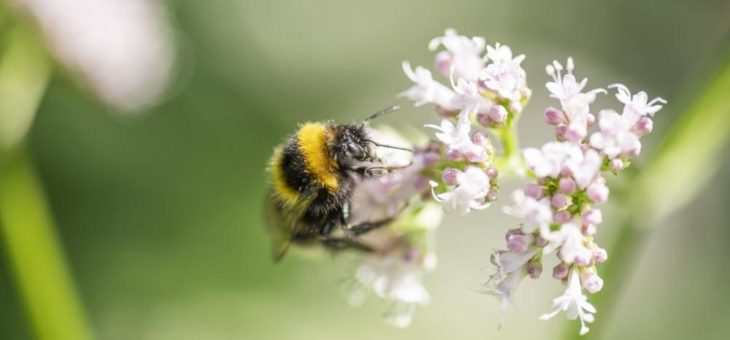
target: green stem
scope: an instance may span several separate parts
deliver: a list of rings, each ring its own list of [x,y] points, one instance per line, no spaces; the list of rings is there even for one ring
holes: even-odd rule
[[[509,176],[521,173],[522,161],[519,154],[519,146],[516,128],[516,124],[511,124],[510,120],[505,127],[494,131],[496,135],[500,140],[503,150],[503,154],[495,158],[495,167],[502,173],[500,174]]]
[[[92,339],[92,335],[85,316],[62,249],[54,229],[47,204],[36,174],[28,157],[20,150],[17,154],[10,156],[0,173],[0,229],[22,298],[29,318],[38,339],[47,340],[81,340]]]
[[[76,290],[59,240],[55,231],[43,191],[32,165],[22,146],[46,87],[52,71],[51,63],[38,36],[27,23],[14,19],[5,37],[6,44],[0,64],[0,145],[0,237],[5,249],[27,316],[37,338],[41,340],[88,340],[93,336]]]

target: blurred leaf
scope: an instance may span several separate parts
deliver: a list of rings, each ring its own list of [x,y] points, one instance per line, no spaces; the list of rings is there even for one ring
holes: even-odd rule
[[[697,99],[688,108],[675,123],[652,160],[647,165],[636,180],[633,190],[640,194],[632,196],[637,200],[633,206],[637,206],[641,215],[649,217],[650,221],[642,226],[650,226],[693,200],[702,190],[707,181],[713,178],[713,173],[719,168],[721,156],[730,135],[730,101],[727,96],[730,92],[730,60],[719,71],[714,79],[700,91]]]

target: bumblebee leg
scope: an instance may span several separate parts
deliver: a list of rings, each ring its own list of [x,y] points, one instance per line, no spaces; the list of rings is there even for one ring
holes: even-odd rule
[[[382,227],[388,224],[394,220],[392,218],[388,218],[383,220],[371,222],[367,222],[352,226],[345,228],[351,232],[355,235],[360,235],[372,230]]]
[[[372,252],[373,248],[365,244],[354,239],[349,238],[333,237],[322,237],[320,241],[324,247],[330,250],[335,251],[340,251],[353,249],[365,252]]]

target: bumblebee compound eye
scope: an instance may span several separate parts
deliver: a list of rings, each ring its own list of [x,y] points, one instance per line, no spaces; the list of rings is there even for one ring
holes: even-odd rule
[[[356,144],[352,143],[348,143],[347,146],[347,150],[350,155],[354,158],[360,160],[364,159],[366,155],[365,154],[365,150],[360,146]]]

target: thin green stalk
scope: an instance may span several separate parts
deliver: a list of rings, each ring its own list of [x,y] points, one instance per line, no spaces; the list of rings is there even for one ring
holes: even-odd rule
[[[30,127],[50,77],[52,66],[39,39],[25,22],[12,22],[5,38],[6,43],[0,63],[0,234],[3,250],[7,252],[7,257],[29,321],[37,338],[41,340],[85,340],[94,338],[83,310],[59,240],[55,231],[44,194],[31,162],[22,147],[23,141]]]
[[[606,284],[603,291],[595,295],[593,302],[598,311],[599,318],[586,336],[580,337],[573,324],[569,326],[565,339],[599,339],[607,321],[620,297],[621,293],[641,251],[643,241],[648,234],[673,212],[681,208],[696,197],[718,167],[718,162],[730,138],[730,103],[727,99],[727,95],[730,91],[730,60],[729,58],[716,75],[699,94],[696,99],[679,118],[667,134],[654,156],[626,188],[630,195],[625,195],[628,201],[628,214],[624,223],[620,225],[619,237],[609,250],[610,260],[599,268]]]
[[[0,229],[7,253],[13,267],[16,281],[28,316],[38,339],[45,340],[83,340],[92,339],[92,335],[71,276],[62,248],[56,235],[44,194],[30,161],[23,151],[19,151],[17,154],[10,156],[0,173]]]

